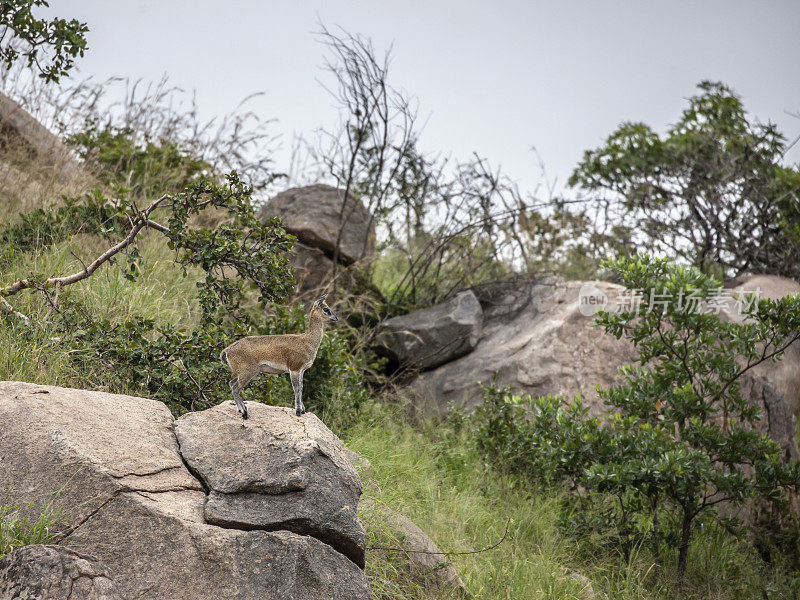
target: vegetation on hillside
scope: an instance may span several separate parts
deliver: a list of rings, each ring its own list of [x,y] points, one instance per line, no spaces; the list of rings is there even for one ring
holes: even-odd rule
[[[648,302],[634,303],[613,314],[602,311],[596,322],[610,334],[631,340],[638,350],[640,364],[621,368],[622,382],[599,393],[611,415],[606,422],[590,417],[579,396],[570,402],[560,398],[521,399],[504,390],[486,389],[486,402],[477,410],[475,438],[483,454],[504,469],[542,486],[564,484],[571,493],[564,505],[564,531],[580,537],[592,532],[628,558],[634,550],[648,552],[656,568],[662,567],[677,550],[677,575],[681,579],[687,570],[690,543],[700,524],[724,506],[729,514],[746,502],[761,509],[770,529],[792,536],[790,560],[798,561],[798,522],[789,507],[800,483],[800,462],[786,460],[779,444],[757,429],[761,409],[742,395],[742,379],[752,367],[777,357],[800,336],[800,298],[788,297],[777,301],[755,300],[744,309],[749,322],[732,324],[701,308],[714,300],[722,286],[693,267],[675,266],[665,259],[655,260],[645,256],[606,262],[630,290],[639,290],[644,297],[659,294],[655,309]],[[729,515],[729,526],[742,525]]]
[[[341,280],[338,300],[349,320],[327,334],[306,380],[307,406],[371,464],[361,467],[369,500],[412,517],[445,551],[468,552],[494,544],[510,522],[508,538],[494,551],[451,557],[473,598],[576,598],[583,586],[571,573],[587,575],[597,595],[613,598],[791,598],[800,592],[798,523],[785,510],[779,532],[716,517],[711,505],[759,500],[758,507],[780,508],[800,476],[797,464],[781,463],[775,442],[755,432],[758,412],[742,398],[737,379],[762,357],[759,342],[771,341],[776,357],[800,332],[800,300],[755,303],[750,324],[736,325],[668,301],[662,311],[633,310],[601,315],[599,322],[610,335],[629,337],[638,348],[642,364],[624,369],[624,382],[601,394],[616,415],[606,424],[588,418],[579,400],[518,398],[509,390],[486,389],[485,403],[471,416],[455,411],[444,420],[411,419],[367,349],[372,325],[384,316],[427,306],[465,287],[521,273],[529,277],[551,270],[582,277],[604,273],[635,289],[706,300],[719,284],[708,274],[757,266],[787,272],[754,250],[776,244],[788,255],[795,253],[797,170],[778,163],[782,140],[774,128],[750,125],[737,97],[722,85],[705,84],[666,141],[641,126],[626,126],[578,166],[574,180],[589,190],[611,190],[624,219],[597,224],[597,209],[588,203],[524,193],[482,158],[456,164],[427,156],[418,148],[413,101],[387,84],[388,59],[380,61],[366,38],[323,32],[342,114],[341,123],[305,145],[306,165],[358,196],[374,214],[381,238],[376,258],[354,278]],[[0,300],[9,307],[0,317],[0,378],[103,390],[161,398],[177,415],[229,399],[226,373],[217,356],[226,343],[245,334],[296,332],[305,328],[304,306],[285,306],[294,286],[287,258],[293,241],[277,219],[262,223],[255,218],[256,195],[281,177],[262,156],[249,171],[246,149],[231,136],[216,136],[238,151],[234,170],[191,112],[176,113],[161,86],[155,94],[132,95],[122,114],[104,115],[98,102],[60,131],[97,183],[96,191],[47,203],[37,195],[14,207],[0,228]],[[746,188],[754,210],[737,212],[742,230],[765,236],[735,249],[713,230],[700,240],[685,235],[707,231],[696,215],[665,229],[664,214],[712,199],[732,211]],[[405,555],[391,550],[369,551],[366,569],[377,600],[448,598],[409,576]],[[47,540],[56,515],[45,513],[39,523],[24,523],[0,509],[0,550]],[[292,394],[287,378],[265,377],[245,390],[245,399],[290,406]],[[371,546],[396,546],[377,513],[362,509]],[[629,256],[633,219],[661,257]],[[130,237],[129,243],[88,272],[91,261]],[[692,173],[703,185],[679,189],[686,173]],[[65,275],[87,273],[65,284]],[[775,221],[765,230],[761,218]]]

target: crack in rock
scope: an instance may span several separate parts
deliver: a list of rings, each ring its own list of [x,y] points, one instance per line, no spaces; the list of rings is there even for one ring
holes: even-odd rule
[[[317,455],[330,465],[324,473],[332,478],[320,487],[320,474],[306,475],[301,483],[291,472],[279,469],[272,476],[276,481],[246,481],[247,477],[257,477],[261,465],[251,473],[243,473],[234,466],[234,474],[226,473],[223,480],[215,466],[222,459],[212,456],[215,446],[224,447],[226,452],[236,457],[235,448],[226,447],[226,431],[219,431],[229,423],[217,424],[209,422],[185,424],[178,435],[177,426],[182,425],[177,421],[173,421],[173,432],[176,438],[178,451],[186,468],[201,484],[206,495],[203,516],[204,522],[209,525],[231,530],[276,532],[283,531],[314,538],[343,555],[362,569],[365,563],[364,530],[357,517],[355,505],[360,494],[360,481],[354,469],[351,475],[331,454],[310,431],[305,417],[297,419],[302,431],[255,429],[248,441],[258,442],[259,435],[272,436],[272,440],[258,446],[290,453],[284,467],[294,462],[303,463],[303,471],[314,470],[312,462]],[[327,514],[342,495],[354,497],[342,502],[332,514]],[[259,454],[249,447],[247,457],[238,456],[239,463]],[[318,500],[328,500],[315,509],[307,505]],[[274,409],[257,403],[253,410]],[[245,427],[252,428],[257,425],[254,414],[253,423],[244,423]],[[276,444],[273,440],[286,437],[286,444]],[[212,435],[203,435],[205,426],[212,428]],[[311,479],[316,488],[311,490],[307,481]],[[336,443],[340,441],[328,432]],[[213,433],[216,424],[221,426]],[[299,455],[292,458],[291,452]]]

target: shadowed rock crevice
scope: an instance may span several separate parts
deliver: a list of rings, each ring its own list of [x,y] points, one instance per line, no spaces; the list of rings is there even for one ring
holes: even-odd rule
[[[187,461],[183,455],[181,451],[180,444],[174,429],[174,422],[173,425],[173,434],[177,437],[175,437],[178,448],[178,452],[180,455],[184,468],[198,481],[207,497],[210,492],[210,489],[207,482],[203,479],[202,475],[195,470]]]
[[[298,535],[312,537],[329,546],[346,557],[358,566],[364,569],[364,548],[352,541],[342,537],[338,529],[332,526],[328,528],[322,527],[312,518],[298,518],[285,520],[270,526],[266,526],[230,521],[217,516],[208,524],[228,529],[235,529],[243,531],[265,531],[269,532],[282,531],[288,531]]]

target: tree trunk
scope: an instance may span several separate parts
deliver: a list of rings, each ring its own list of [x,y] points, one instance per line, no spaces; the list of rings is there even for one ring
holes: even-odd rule
[[[691,523],[693,519],[693,515],[686,509],[684,509],[681,539],[681,544],[679,549],[678,566],[678,576],[679,582],[682,586],[683,579],[685,572],[691,533]]]
[[[660,563],[660,544],[658,528],[658,502],[657,498],[651,498],[652,523],[653,531],[653,554],[654,561],[658,566]]]

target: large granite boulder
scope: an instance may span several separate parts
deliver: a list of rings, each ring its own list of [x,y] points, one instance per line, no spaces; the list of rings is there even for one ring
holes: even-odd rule
[[[481,306],[473,292],[468,290],[460,293],[446,301],[426,309],[388,319],[379,325],[373,345],[376,351],[401,366],[418,369],[428,369],[447,363],[470,352],[475,348],[482,333],[483,315]]]
[[[67,527],[57,544],[95,556],[105,564],[124,598],[179,598],[186,600],[211,598],[366,599],[371,597],[363,570],[354,561],[323,540],[282,527],[271,528],[233,523],[224,526],[207,522],[205,508],[208,498],[202,482],[186,467],[175,433],[173,418],[163,403],[142,398],[3,381],[0,387],[0,489],[8,492],[4,502],[36,511],[43,507],[60,508]],[[231,460],[242,474],[249,467],[264,475],[260,461],[265,449],[247,447],[255,440],[264,439],[263,429],[273,417],[251,405],[254,418],[238,421],[239,427],[215,457],[219,461]],[[315,438],[320,429],[310,426],[307,445],[330,443]],[[236,409],[227,404],[214,410],[228,413],[233,422]],[[184,440],[196,449],[203,444],[186,432]],[[297,508],[301,517],[314,509],[310,507]],[[302,501],[314,504],[322,500],[306,496]],[[313,424],[310,414],[297,421]],[[304,473],[305,482],[314,478],[313,473]]]
[[[741,379],[741,392],[743,396],[760,408],[761,417],[754,428],[761,433],[766,434],[781,445],[783,459],[788,460],[799,460],[800,456],[795,440],[796,424],[796,419],[784,397],[766,377],[746,372]]]
[[[51,545],[33,545],[16,549],[0,559],[0,600],[122,600],[107,569],[97,560],[61,546]]]
[[[787,402],[792,413],[796,416],[800,413],[800,342],[794,342],[784,353],[779,362],[767,361],[753,368],[753,372],[768,379],[774,386],[776,390]],[[794,294],[800,293],[800,283],[787,278],[771,275],[747,275],[728,282],[727,287],[729,292],[734,295],[749,292],[756,292],[759,298],[775,300]],[[744,320],[740,310],[736,310],[736,302],[726,299],[728,306],[722,310],[722,315],[737,323]]]
[[[421,374],[406,390],[420,409],[442,413],[453,403],[471,409],[481,402],[481,384],[489,385],[496,375],[496,386],[513,386],[518,392],[538,396],[550,394],[572,397],[579,393],[594,415],[601,414],[603,408],[596,391],[596,385],[609,386],[618,378],[618,366],[634,362],[637,355],[632,345],[624,339],[618,340],[593,325],[595,319],[583,310],[581,293],[585,283],[551,279],[544,282],[530,284],[529,301],[520,308],[512,301],[513,310],[492,312],[492,317],[485,320],[481,337],[471,353]],[[623,291],[622,286],[605,282],[591,282],[591,288],[613,300]]]
[[[614,310],[616,303],[625,301],[626,293],[622,286],[605,282],[566,281],[553,278],[536,283],[524,283],[516,289],[501,285],[479,291],[484,310],[483,334],[472,353],[421,374],[406,390],[418,409],[443,413],[451,403],[472,409],[481,401],[481,384],[490,384],[496,372],[496,386],[513,386],[518,392],[535,396],[551,395],[571,398],[579,393],[593,416],[602,415],[606,409],[596,392],[597,386],[608,388],[618,381],[620,366],[638,362],[636,350],[626,339],[617,339],[594,325],[594,314],[601,305],[590,302],[600,300],[608,310]],[[793,447],[794,415],[800,402],[800,344],[794,343],[779,362],[767,362],[752,370],[754,377],[746,377],[742,382],[743,393],[762,409],[763,428],[788,451]],[[762,297],[778,298],[800,289],[797,283],[781,278],[760,276],[736,282],[732,292],[760,290]],[[789,405],[785,411],[779,409],[783,404]]]
[[[259,212],[260,218],[264,219],[280,215],[287,231],[295,235],[302,244],[321,250],[330,258],[334,257],[338,244],[338,261],[347,265],[363,259],[370,259],[374,253],[376,233],[372,216],[360,201],[351,195],[346,198],[343,190],[325,184],[317,184],[308,186],[290,189],[278,194],[263,205]]]
[[[340,441],[315,415],[308,413],[298,419],[293,409],[274,407],[248,402],[252,417],[246,422],[228,406],[222,405],[202,412],[188,413],[176,421],[175,429],[184,460],[210,491],[203,511],[207,523],[244,529],[287,530],[321,539],[363,568],[365,559],[365,531],[357,516],[357,503],[362,491],[361,482]]]

